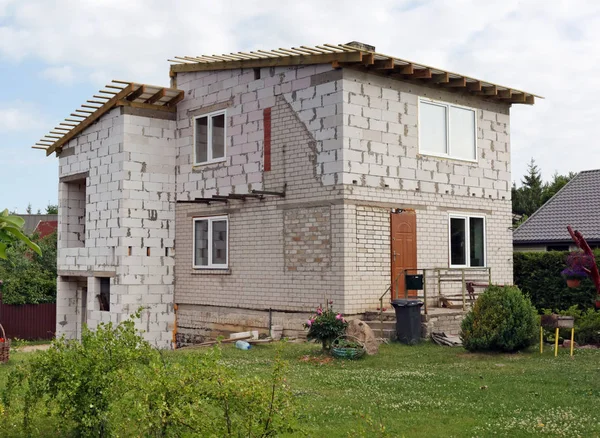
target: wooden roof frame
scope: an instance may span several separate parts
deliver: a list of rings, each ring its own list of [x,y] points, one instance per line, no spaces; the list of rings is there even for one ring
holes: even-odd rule
[[[219,55],[191,56],[176,57],[168,60],[172,63],[170,70],[171,77],[175,77],[177,73],[203,71],[284,66],[309,65],[329,63],[336,69],[349,67],[382,75],[395,79],[437,86],[456,91],[462,91],[484,99],[513,104],[534,104],[536,98],[543,98],[542,96],[444,70],[376,52],[368,46],[358,43],[332,45],[328,44],[312,47],[302,46],[289,49],[260,50]]]
[[[35,144],[32,148],[45,150],[47,156],[62,149],[65,144],[74,138],[112,109],[118,106],[127,106],[175,113],[177,104],[186,96],[183,91],[174,88],[136,83],[125,81],[114,80],[106,88],[113,89],[118,91],[101,90],[94,98],[103,100],[87,100],[97,106],[84,104],[71,115],[82,120],[67,118]]]

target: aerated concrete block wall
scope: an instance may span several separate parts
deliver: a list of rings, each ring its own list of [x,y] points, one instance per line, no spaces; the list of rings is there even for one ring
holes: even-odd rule
[[[175,200],[175,149],[173,115],[166,116],[154,113],[143,113],[126,108],[115,108],[65,146],[59,156],[61,195],[59,202],[58,296],[57,335],[77,336],[83,323],[93,328],[100,322],[119,322],[144,306],[144,312],[137,326],[145,332],[144,337],[159,347],[170,347],[174,322],[173,303],[173,263]],[[85,182],[86,190],[85,217],[85,246],[72,248],[64,235],[61,221],[69,217],[65,212],[72,203],[70,186],[73,179]],[[101,277],[110,277],[110,311],[101,311],[98,297]],[[83,281],[87,286],[75,289],[71,286],[74,282],[80,285]]]

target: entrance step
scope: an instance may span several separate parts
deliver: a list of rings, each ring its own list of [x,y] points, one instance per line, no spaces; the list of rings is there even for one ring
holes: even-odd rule
[[[389,320],[380,321],[376,320],[366,321],[367,325],[372,329],[377,338],[391,339],[389,340],[395,339],[396,335],[396,324],[395,319],[393,321]]]
[[[371,321],[380,321],[380,310],[367,310],[364,314],[364,321],[366,321],[370,324]],[[395,321],[396,319],[395,310],[392,308],[387,308],[383,313],[381,318],[385,321]]]

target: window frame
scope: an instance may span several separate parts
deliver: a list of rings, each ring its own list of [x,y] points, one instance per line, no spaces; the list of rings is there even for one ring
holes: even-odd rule
[[[218,216],[202,216],[194,217],[192,221],[192,265],[193,269],[209,269],[213,270],[222,269],[224,270],[229,269],[229,215],[220,215]],[[213,233],[213,227],[212,223],[216,221],[220,221],[225,219],[226,225],[226,232],[227,234],[225,251],[226,263],[224,264],[216,264],[212,263],[213,259],[212,251]],[[209,226],[208,229],[208,265],[196,265],[196,221],[208,221]]]
[[[192,152],[193,156],[193,166],[198,166],[222,162],[226,160],[227,154],[227,110],[223,109],[199,115],[193,117],[193,145],[192,143],[193,148]],[[212,122],[213,118],[220,115],[224,115],[224,128],[223,136],[224,140],[223,157],[217,158],[216,159],[212,157],[212,136],[213,126]],[[207,161],[203,161],[201,162],[197,161],[196,141],[197,133],[197,125],[196,121],[202,118],[207,118]]]
[[[418,97],[418,148],[419,154],[424,155],[474,163],[478,162],[478,140],[477,135],[478,131],[477,116],[477,109],[470,107],[422,97]],[[445,107],[446,111],[446,150],[449,151],[445,154],[441,154],[427,151],[422,149],[421,140],[421,129],[422,125],[421,121],[421,106],[423,103]],[[475,157],[472,159],[457,157],[452,155],[451,138],[451,117],[450,115],[452,107],[472,111],[474,116],[474,133],[473,131],[475,150]]]
[[[487,220],[486,215],[462,213],[450,213],[448,216],[448,264],[449,268],[487,268]],[[466,228],[465,237],[466,258],[465,259],[467,263],[463,265],[452,264],[451,220],[454,219],[464,219]],[[470,218],[479,218],[483,220],[483,266],[471,266],[470,245]]]

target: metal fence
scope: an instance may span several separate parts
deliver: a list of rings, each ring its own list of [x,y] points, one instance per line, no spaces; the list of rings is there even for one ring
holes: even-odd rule
[[[53,339],[55,335],[56,323],[56,303],[39,304],[9,305],[0,303],[0,322],[3,326],[8,338],[16,338],[28,340]]]

